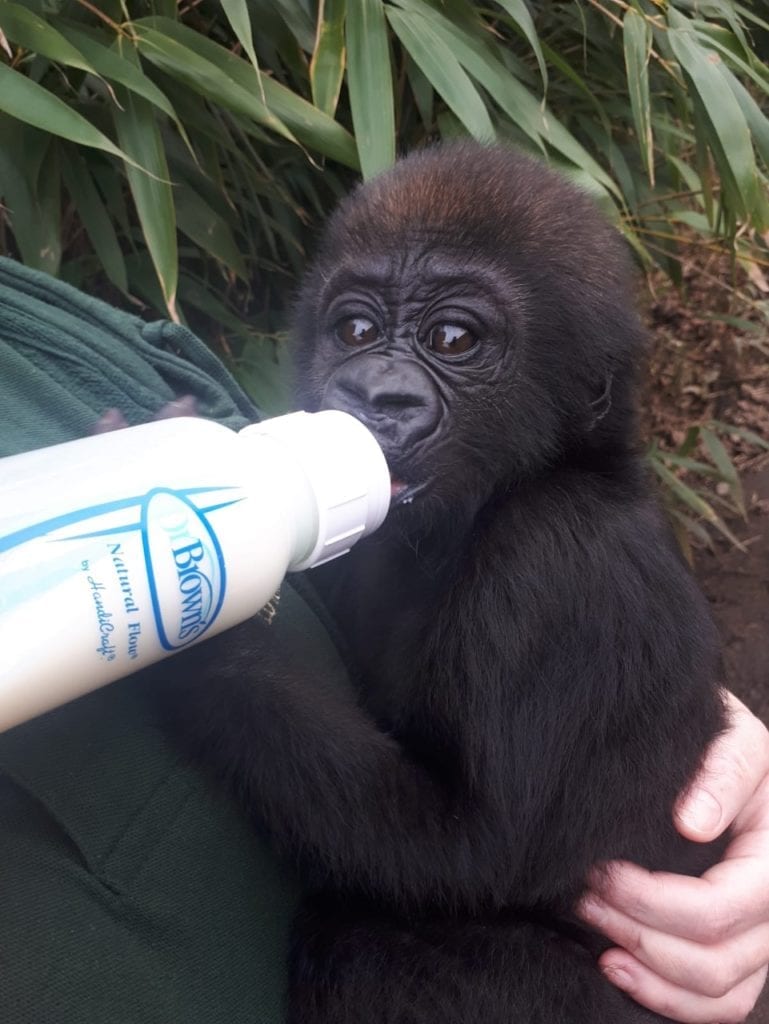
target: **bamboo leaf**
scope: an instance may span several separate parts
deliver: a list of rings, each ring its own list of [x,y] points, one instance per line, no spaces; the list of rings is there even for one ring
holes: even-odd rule
[[[413,59],[409,57],[406,67],[407,75],[416,106],[419,112],[424,128],[428,133],[433,130],[435,115],[435,91],[430,83]]]
[[[708,123],[701,103],[695,101],[692,105],[692,118],[694,123],[695,145],[695,155],[698,178],[701,186],[703,204],[708,221],[711,227],[715,225],[716,213],[717,208],[713,185],[713,175],[707,142],[708,132]]]
[[[27,124],[79,144],[99,149],[121,158],[128,164],[132,163],[131,157],[118,147],[106,136],[80,114],[48,90],[6,65],[0,64],[0,109]]]
[[[670,508],[669,513],[680,526],[680,530],[674,523],[674,530],[676,534],[676,538],[681,547],[688,562],[691,566],[693,562],[693,553],[688,539],[690,534],[694,536],[703,544],[709,548],[712,548],[712,539],[705,528],[697,521],[676,508]]]
[[[42,235],[42,247],[40,251],[40,259],[43,269],[56,277],[59,273],[62,251],[61,220],[61,190],[60,145],[56,138],[44,137],[40,140],[40,168],[36,178],[36,196],[41,222],[39,229]]]
[[[291,407],[290,372],[290,361],[288,357],[288,345],[268,338],[255,338],[245,346],[242,357],[235,366],[235,376],[257,405],[267,415],[278,415]]]
[[[741,55],[744,51],[731,34],[727,32],[719,32],[715,26],[709,25],[703,25],[695,22],[693,28],[695,34],[706,50],[712,49],[718,51],[725,59],[727,63],[737,69],[753,81],[756,86],[764,93],[769,93],[769,69],[763,64],[755,60],[752,63],[743,59]]]
[[[536,57],[542,79],[544,90],[547,91],[548,81],[547,67],[539,37],[530,12],[524,0],[498,0],[498,2],[508,13],[529,43]]]
[[[446,44],[463,67],[494,99],[516,126],[541,148],[544,140],[556,151],[586,172],[615,196],[621,195],[615,182],[549,110],[543,110],[541,102],[496,59],[480,41],[461,31],[446,18],[422,0],[394,0],[400,8],[420,14],[431,23],[433,30]]]
[[[282,84],[267,76],[263,76],[262,79],[269,108],[288,125],[302,143],[315,150],[355,170],[359,168],[359,158],[355,140],[345,128],[323,112]]]
[[[178,30],[185,27],[171,23],[176,30],[173,35],[148,26],[146,21],[135,23],[139,50],[148,60],[211,101],[252,119],[294,142],[294,136],[271,111],[258,93],[262,93],[260,75],[240,58],[232,58],[241,63],[248,77],[248,88],[235,80],[226,72],[231,65],[225,58],[226,50],[213,43],[215,61],[201,56],[197,49],[183,44],[176,37]],[[188,30],[196,40],[202,38],[196,33]]]
[[[308,53],[312,51],[314,36],[314,26],[307,9],[308,5],[299,0],[270,0],[276,9],[282,21],[286,25],[301,48]]]
[[[761,448],[769,451],[769,442],[753,431],[716,420],[710,422],[710,426],[719,433],[730,434],[734,434],[753,446]]]
[[[204,201],[202,197],[187,186],[177,186],[174,194],[177,222],[180,231],[186,235],[206,252],[236,274],[244,281],[248,282],[248,272],[232,232],[224,220]]]
[[[54,140],[47,134],[0,114],[0,182],[14,237],[24,262],[28,265],[55,275],[59,269],[61,254],[59,183],[58,163],[54,149]]]
[[[392,165],[395,159],[395,124],[392,75],[384,7],[381,0],[348,0],[346,27],[347,65],[347,83],[357,150],[364,179],[369,178]]]
[[[709,138],[725,185],[730,193],[736,209],[746,218],[751,217],[758,204],[758,177],[748,125],[728,81],[729,73],[717,53],[703,49],[690,32],[682,29],[671,29],[668,34],[671,47],[698,101],[700,110],[710,129]]]
[[[577,73],[568,61],[564,59],[563,55],[558,53],[546,44],[543,44],[543,51],[548,61],[570,81],[595,110],[600,121],[607,131],[607,136],[610,132],[610,124],[604,108],[596,97],[594,92],[588,85],[584,78]]]
[[[725,447],[716,434],[706,427],[701,427],[700,436],[723,481],[729,485],[729,490],[739,511],[744,517],[746,513],[746,508],[742,486],[736,469]]]
[[[119,99],[123,109],[112,111],[120,143],[135,162],[152,172],[153,177],[130,165],[126,167],[129,184],[143,233],[161,289],[165,305],[172,320],[180,320],[176,305],[176,293],[178,277],[178,262],[175,209],[164,149],[153,106],[141,97],[120,88]]]
[[[25,49],[46,57],[55,62],[63,65],[77,68],[98,76],[96,70],[79,50],[45,20],[21,5],[10,2],[3,2],[0,6],[0,25],[9,39]]]
[[[160,88],[148,78],[138,66],[125,58],[113,47],[106,47],[87,34],[70,25],[61,25],[61,32],[70,42],[80,50],[95,70],[101,77],[115,82],[136,93],[155,105],[172,120],[184,136],[184,129],[172,105]]]
[[[16,137],[18,129],[32,131],[19,122],[12,121],[4,116],[0,116],[0,179],[5,210],[10,219],[11,228],[23,261],[27,265],[43,269],[41,254],[44,247],[39,230],[41,218],[31,186],[34,177],[27,165],[29,157],[28,149],[18,144]]]
[[[654,183],[653,137],[652,130],[648,68],[652,40],[651,31],[646,19],[629,6],[623,20],[623,42],[627,79],[632,113],[643,163],[652,186]]]
[[[344,24],[346,9],[346,0],[320,0],[318,7],[316,40],[310,67],[310,77],[313,101],[316,107],[329,116],[334,117],[337,106],[344,74],[345,56]]]
[[[267,114],[270,121],[284,126],[280,133],[350,167],[357,168],[358,162],[354,139],[341,125],[272,77],[262,74],[261,79],[266,105],[253,95],[255,89],[260,91],[255,80],[256,73],[250,64],[199,33],[170,19],[155,17],[134,21],[133,26],[139,38],[140,49],[146,45],[149,59],[151,47],[161,45],[163,40],[175,44],[168,72],[217,105],[228,106],[218,90],[227,89],[226,96],[248,117]],[[204,72],[217,71],[212,81],[206,80],[205,90],[185,62],[197,59],[204,63],[199,65]],[[155,52],[159,66],[164,62],[163,53],[156,48]]]
[[[736,77],[729,75],[729,84],[748,124],[756,148],[765,164],[769,167],[769,120],[756,102],[754,98]]]
[[[659,451],[655,455],[664,462],[710,478],[721,479],[720,471],[713,465],[673,453]]]
[[[243,48],[247,54],[254,69],[257,73],[259,83],[261,87],[260,69],[253,42],[253,34],[246,0],[221,0],[222,7],[234,32]],[[262,91],[262,101],[266,102]]]
[[[126,295],[128,291],[127,273],[124,259],[112,221],[90,173],[88,166],[80,151],[71,146],[66,153],[62,165],[63,180],[101,264],[111,282]]]
[[[472,82],[454,55],[425,19],[418,15],[410,15],[392,8],[388,10],[388,20],[411,57],[470,134],[482,141],[492,141],[496,135],[486,107]]]
[[[654,470],[675,497],[693,510],[738,548],[745,549],[742,544],[708,502],[703,499],[691,488],[680,480],[658,459],[654,458],[650,461]]]
[[[766,31],[769,31],[769,21],[762,19],[753,11],[750,8],[738,3],[733,4],[736,13],[747,21],[750,21]]]
[[[700,429],[699,425],[693,425],[688,428],[683,441],[679,446],[677,456],[687,457],[695,450],[699,440]]]
[[[740,20],[735,11],[735,3],[731,0],[710,0],[709,6],[710,10],[707,12],[710,17],[720,18],[727,22],[731,29],[739,44],[744,50],[748,48],[748,40],[744,29]],[[713,26],[714,29],[718,30],[720,26]]]
[[[667,210],[665,219],[672,223],[683,223],[694,229],[704,236],[709,236],[713,234],[708,218],[704,214],[694,210],[678,209]]]
[[[151,259],[145,250],[126,254],[126,267],[128,275],[130,293],[141,298],[146,304],[154,310],[162,311],[165,307],[165,303],[163,293]]]

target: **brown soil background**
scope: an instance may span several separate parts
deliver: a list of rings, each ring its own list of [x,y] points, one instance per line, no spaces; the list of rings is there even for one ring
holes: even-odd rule
[[[748,429],[769,441],[769,284],[759,269],[736,275],[722,257],[702,261],[702,252],[692,254],[689,265],[684,264],[684,290],[678,292],[661,278],[651,279],[652,299],[648,312],[652,342],[643,426],[644,434],[658,438],[663,448],[673,451],[683,442],[688,427],[714,419]],[[733,435],[722,438],[742,478],[747,516],[723,515],[744,547],[743,551],[714,533],[711,547],[695,541],[690,552],[694,570],[711,604],[723,641],[724,683],[769,725],[769,454]],[[769,987],[748,1020],[753,1024],[769,1024]],[[719,318],[726,316],[753,321],[755,329],[743,330]],[[684,481],[701,489],[703,480],[687,475]],[[711,491],[711,498],[717,503],[719,495]]]

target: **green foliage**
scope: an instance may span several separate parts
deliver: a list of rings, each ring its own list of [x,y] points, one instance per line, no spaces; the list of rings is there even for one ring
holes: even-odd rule
[[[769,224],[766,172],[769,159],[769,73],[758,51],[769,34],[755,4],[597,0],[568,4],[504,0],[484,6],[461,0],[234,0],[222,3],[161,0],[20,0],[0,3],[0,187],[4,201],[4,247],[36,265],[87,285],[104,274],[119,293],[177,317],[210,314],[210,298],[224,304],[230,313],[221,340],[280,328],[282,301],[303,261],[312,227],[360,170],[368,177],[391,164],[397,152],[434,138],[465,133],[484,139],[504,138],[544,156],[601,197],[645,260],[670,259],[669,225],[698,213],[703,232],[743,247]]]
[[[672,521],[684,551],[688,551],[690,537],[695,537],[705,544],[710,544],[710,529],[740,548],[744,547],[727,525],[724,516],[747,518],[747,507],[739,475],[719,435],[735,435],[759,451],[769,451],[769,443],[754,432],[718,421],[713,421],[706,425],[692,426],[676,452],[663,451],[653,442],[649,453],[650,464],[662,483]],[[692,482],[685,483],[682,473]]]
[[[465,132],[480,138],[507,138],[545,156],[603,197],[648,259],[660,224],[699,207],[708,232],[727,239],[769,225],[765,170],[769,161],[768,72],[754,41],[766,42],[769,26],[751,7],[729,2],[653,4],[647,0],[560,4],[504,0],[485,8],[465,0],[229,0],[225,3],[58,0],[0,2],[2,175],[6,231],[25,261],[86,280],[101,263],[115,287],[153,304],[145,283],[151,275],[173,317],[180,258],[221,292],[238,280],[247,288],[302,264],[308,217],[325,211],[359,167],[367,177],[392,163],[396,152],[428,139]],[[55,244],[39,247],[41,228],[31,212],[62,190],[67,206]],[[108,197],[119,191],[125,201],[113,209]],[[177,228],[188,244],[177,252]],[[686,204],[669,198],[684,191]],[[204,213],[193,217],[196,197]]]
[[[760,16],[765,4],[716,0],[583,0],[571,3],[537,0],[317,0],[0,0],[0,249],[108,298],[191,322],[229,359],[246,383],[277,380],[280,362],[272,341],[285,326],[285,311],[317,225],[361,171],[366,178],[391,164],[397,153],[434,139],[462,134],[509,141],[544,157],[597,196],[647,265],[658,262],[675,277],[678,225],[741,258],[765,255],[769,210],[766,175],[769,167],[769,22]],[[654,465],[683,505],[708,520],[697,493],[683,493],[675,457],[655,454]],[[700,432],[721,481],[730,481],[715,431]]]

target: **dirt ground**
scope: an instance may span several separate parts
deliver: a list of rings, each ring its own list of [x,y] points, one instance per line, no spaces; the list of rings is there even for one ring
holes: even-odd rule
[[[689,426],[715,419],[752,431],[769,442],[769,286],[761,273],[741,277],[737,296],[722,263],[703,264],[695,255],[685,273],[686,291],[679,294],[658,278],[657,294],[647,313],[653,339],[644,422],[645,433],[660,439],[662,447],[674,452],[684,442]],[[700,476],[678,471],[677,476],[700,491],[717,509],[743,546],[742,550],[711,530],[712,546],[693,538],[690,554],[696,574],[710,602],[722,637],[725,684],[769,725],[769,454],[735,434],[720,435],[742,479],[746,516],[731,514],[722,501],[727,486],[704,482]],[[769,1024],[769,986],[749,1019],[750,1024]],[[702,446],[691,455],[703,458]],[[753,321],[753,328],[742,321]]]
[[[720,630],[723,646],[725,682],[753,711],[769,725],[769,513],[769,461],[762,467],[747,474],[745,480],[746,498],[753,504],[747,523],[736,526],[736,532],[746,545],[746,553],[720,542],[713,551],[701,550],[695,555],[695,570],[702,586],[709,599]],[[769,1024],[769,987],[767,987],[749,1020],[750,1024]]]
[[[769,724],[769,514],[769,461],[761,468],[747,474],[745,479],[746,495],[754,504],[747,523],[735,524],[737,534],[747,547],[745,552],[720,542],[713,551],[701,550],[695,555],[695,571],[709,599],[721,633],[724,655],[725,682],[753,711]]]

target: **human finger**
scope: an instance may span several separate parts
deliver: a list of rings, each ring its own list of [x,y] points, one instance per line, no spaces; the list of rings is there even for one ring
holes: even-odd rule
[[[632,959],[672,986],[711,998],[721,998],[765,966],[769,960],[769,922],[764,921],[752,928],[738,931],[733,937],[713,945],[706,945],[690,939],[651,928],[593,896],[582,903],[581,916],[624,950]]]
[[[687,939],[694,943],[713,945],[761,924],[769,923],[769,857],[745,854],[726,859],[700,877],[682,876],[666,872],[651,872],[629,862],[613,862],[606,870],[594,872],[591,878],[591,889],[578,908],[579,915],[604,932],[604,921],[629,919],[636,927]],[[619,915],[616,919],[609,914],[610,909]],[[609,935],[616,941],[622,941],[614,935]]]
[[[714,998],[676,986],[654,972],[619,949],[611,949],[602,956],[599,964],[606,978],[638,1003],[667,1018],[687,1024],[740,1024],[752,1010],[763,988],[767,972],[767,966],[762,967],[722,996]]]
[[[725,691],[725,703],[730,727],[711,744],[701,767],[688,789],[677,802],[675,813],[676,826],[683,835],[695,841],[709,841],[719,836],[735,819],[751,798],[760,784],[769,774],[769,732],[760,720],[734,695]]]

